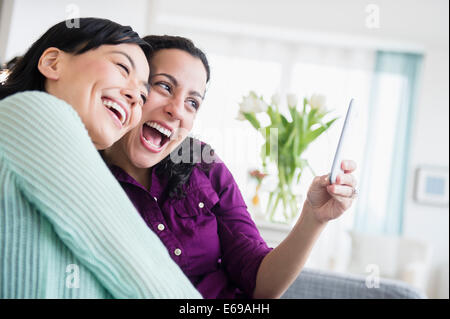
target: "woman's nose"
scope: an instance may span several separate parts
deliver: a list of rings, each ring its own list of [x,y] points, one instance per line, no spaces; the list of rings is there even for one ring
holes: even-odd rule
[[[166,104],[165,111],[173,118],[177,120],[181,120],[183,117],[184,103],[183,99],[179,98],[172,98],[169,103]]]
[[[139,93],[138,89],[134,89],[128,88],[127,89],[123,89],[121,93],[123,93],[122,94],[130,105],[130,107],[132,107],[139,103]]]

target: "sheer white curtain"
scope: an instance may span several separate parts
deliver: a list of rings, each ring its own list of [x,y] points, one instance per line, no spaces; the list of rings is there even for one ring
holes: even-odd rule
[[[357,214],[355,222],[355,229],[360,232],[376,234],[401,235],[403,227],[404,204],[406,195],[407,176],[409,168],[411,133],[415,112],[416,98],[420,81],[422,55],[409,53],[377,51],[371,102],[371,120],[370,135],[368,139],[370,147],[366,151],[366,157],[364,162],[365,173],[361,182],[361,197],[358,203]]]
[[[240,35],[215,34],[176,28],[166,29],[164,33],[181,35],[189,37],[208,54],[212,74],[205,100],[197,116],[192,135],[211,144],[229,168],[239,185],[245,199],[249,204],[254,192],[254,185],[248,174],[249,170],[261,167],[261,161],[259,155],[263,139],[248,123],[237,121],[236,117],[242,96],[253,90],[269,100],[273,93],[296,93],[301,101],[303,97],[318,93],[326,95],[329,109],[334,111],[329,115],[341,117],[331,129],[314,142],[304,154],[317,175],[328,174],[331,165],[348,103],[353,96],[358,102],[357,121],[344,154],[358,163],[362,162],[367,123],[367,110],[371,75],[373,71],[374,51],[304,43],[284,42]],[[344,267],[349,248],[345,231],[353,226],[353,208],[336,221],[331,222],[319,239],[307,264],[312,267],[338,270]],[[311,173],[305,172],[298,189],[305,194],[313,178]],[[359,178],[359,170],[355,174]]]

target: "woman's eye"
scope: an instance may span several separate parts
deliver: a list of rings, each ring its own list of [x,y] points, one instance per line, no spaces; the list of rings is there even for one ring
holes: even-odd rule
[[[147,100],[147,96],[143,94],[141,94],[141,98],[143,102],[143,104],[145,104]]]
[[[126,65],[119,63],[116,64],[123,69],[127,74],[128,76],[130,72],[129,73],[129,69]]]
[[[188,103],[197,110],[199,107],[199,103],[197,101],[193,100],[188,100]]]
[[[170,86],[162,82],[160,82],[156,84],[165,90],[169,92],[170,92],[171,89]]]

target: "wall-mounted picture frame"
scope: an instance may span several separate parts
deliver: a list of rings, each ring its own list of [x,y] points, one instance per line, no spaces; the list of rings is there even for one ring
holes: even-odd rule
[[[449,202],[449,171],[448,167],[421,166],[417,168],[416,173],[415,193],[414,196],[416,201],[421,204],[445,206],[448,206]]]

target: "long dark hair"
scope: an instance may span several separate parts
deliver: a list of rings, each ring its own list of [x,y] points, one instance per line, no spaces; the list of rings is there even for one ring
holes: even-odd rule
[[[181,161],[177,163],[173,161],[170,154],[156,165],[154,168],[157,175],[168,177],[168,187],[167,185],[168,197],[182,199],[186,196],[187,184],[194,168],[196,166],[206,173],[209,172],[213,162],[205,161],[202,155],[208,153],[208,158],[213,158],[215,154],[210,145],[192,137],[187,137],[172,153],[176,154],[178,158],[186,158],[182,152],[189,152],[188,161]],[[210,67],[206,56],[203,51],[196,47],[191,40],[183,37],[163,35],[151,35],[143,38],[152,48],[149,60],[151,66],[151,60],[154,54],[160,50],[165,49],[178,49],[187,52],[192,56],[200,59],[205,68],[208,84],[210,77]]]
[[[0,99],[15,93],[30,90],[34,90],[45,91],[45,78],[37,68],[40,57],[47,48],[51,47],[55,47],[65,52],[77,55],[106,44],[114,45],[124,43],[134,43],[140,46],[148,58],[150,51],[150,45],[141,39],[137,33],[129,26],[124,26],[106,19],[94,18],[80,18],[79,26],[73,27],[68,26],[67,21],[63,21],[53,26],[33,44],[23,56],[16,61],[3,85],[0,85]]]

